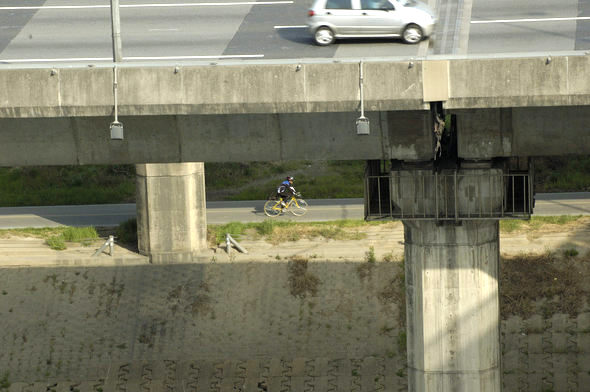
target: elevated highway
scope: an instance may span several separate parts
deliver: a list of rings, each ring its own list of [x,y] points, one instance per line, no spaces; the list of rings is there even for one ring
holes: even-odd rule
[[[86,164],[319,159],[373,159],[430,160],[433,152],[431,105],[439,102],[444,113],[456,115],[459,159],[489,159],[495,157],[575,154],[589,153],[590,89],[590,56],[572,54],[558,57],[458,58],[401,61],[373,60],[364,62],[364,106],[371,123],[371,136],[358,138],[354,123],[359,114],[359,62],[321,61],[263,62],[179,65],[125,64],[118,66],[118,111],[125,128],[125,141],[111,142],[107,128],[114,117],[113,65],[89,66],[0,66],[0,166]]]
[[[360,64],[356,61],[302,61],[207,64],[123,64],[115,70],[112,64],[89,66],[0,66],[0,166],[136,163],[137,173],[137,210],[139,249],[154,263],[194,263],[206,245],[206,218],[203,162],[321,159],[367,159],[367,176],[377,181],[366,186],[365,215],[372,214],[371,206],[389,206],[384,216],[399,216],[404,221],[407,315],[408,378],[410,391],[501,391],[498,284],[499,248],[498,219],[529,217],[534,205],[530,156],[590,154],[590,79],[590,56],[574,53],[562,56],[415,59],[394,61],[374,59],[364,61],[364,106],[371,124],[369,136],[358,135],[355,127],[360,101]],[[125,130],[124,140],[110,140],[108,127],[114,115],[113,72],[118,72],[118,111]]]

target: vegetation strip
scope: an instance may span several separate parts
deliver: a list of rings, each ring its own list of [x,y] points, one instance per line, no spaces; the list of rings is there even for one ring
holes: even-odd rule
[[[308,199],[321,198],[362,198],[366,161],[355,160],[351,161],[307,161],[228,163],[205,163],[207,200],[264,200],[285,175],[295,176],[297,189]],[[79,166],[20,167],[0,168],[0,207],[118,203],[135,202],[135,165],[86,165]],[[590,191],[590,157],[586,156],[555,157],[535,158],[535,192],[557,192]]]

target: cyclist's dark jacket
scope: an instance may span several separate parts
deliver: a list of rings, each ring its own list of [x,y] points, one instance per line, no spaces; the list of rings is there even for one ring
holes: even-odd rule
[[[290,184],[288,180],[286,180],[281,183],[277,189],[277,194],[284,199],[288,199],[289,198],[293,195],[297,193],[294,187]]]

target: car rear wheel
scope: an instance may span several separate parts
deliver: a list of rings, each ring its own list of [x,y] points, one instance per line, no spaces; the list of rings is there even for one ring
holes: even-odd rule
[[[315,42],[319,45],[321,46],[325,46],[329,45],[333,43],[335,39],[334,34],[330,28],[326,27],[321,27],[316,30],[316,31],[314,35]]]
[[[402,38],[405,43],[411,44],[415,44],[420,42],[423,38],[423,32],[419,25],[413,24],[409,24],[404,30],[402,34]]]

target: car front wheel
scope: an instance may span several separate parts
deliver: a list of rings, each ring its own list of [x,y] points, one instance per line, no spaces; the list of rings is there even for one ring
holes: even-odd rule
[[[419,25],[413,24],[409,24],[404,30],[402,34],[402,37],[403,41],[409,44],[415,44],[420,42],[423,38],[423,32]]]
[[[314,35],[315,42],[319,45],[321,46],[325,46],[329,45],[333,43],[335,39],[334,34],[330,28],[326,27],[321,27],[316,30],[316,31]]]

